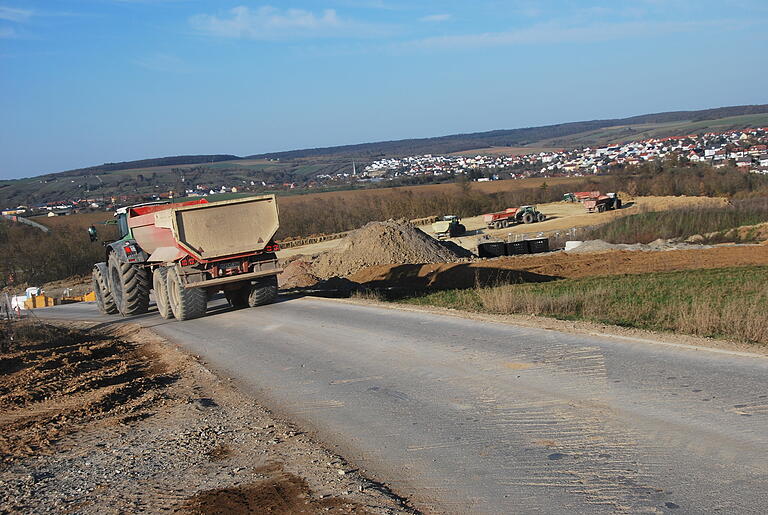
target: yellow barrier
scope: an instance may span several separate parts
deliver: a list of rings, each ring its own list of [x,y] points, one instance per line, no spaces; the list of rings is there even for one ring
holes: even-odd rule
[[[44,294],[42,295],[33,296],[24,301],[25,309],[31,309],[54,306],[59,304],[66,303],[84,302],[96,300],[95,292],[92,291],[85,295],[65,297],[61,299],[55,299]]]
[[[31,309],[54,306],[56,303],[56,299],[49,297],[45,295],[36,295],[38,296],[33,296],[25,301],[25,309]]]

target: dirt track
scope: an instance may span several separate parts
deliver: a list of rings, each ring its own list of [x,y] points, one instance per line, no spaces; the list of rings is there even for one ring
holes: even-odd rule
[[[0,513],[126,513],[167,511],[198,514],[299,513],[389,514],[407,512],[384,488],[363,478],[338,456],[328,452],[291,424],[280,420],[207,370],[190,356],[176,350],[152,334],[129,327],[118,334],[37,324],[17,326],[12,335],[4,325],[0,346]]]
[[[465,263],[394,265],[383,265],[371,267],[352,275],[349,279],[358,283],[381,286],[453,288],[469,288],[477,283],[490,284],[499,281],[518,280],[528,282],[537,282],[560,278],[572,278],[607,275],[634,274],[667,271],[754,265],[768,265],[768,245],[754,246],[722,246],[709,249],[647,252],[637,251],[615,251],[583,254],[559,252],[540,255],[509,257]]]

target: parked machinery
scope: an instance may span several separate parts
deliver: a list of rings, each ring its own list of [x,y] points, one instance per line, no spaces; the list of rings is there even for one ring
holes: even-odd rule
[[[442,217],[442,220],[432,223],[432,228],[437,239],[446,239],[463,235],[466,231],[466,227],[460,223],[460,218],[454,215],[446,215]]]

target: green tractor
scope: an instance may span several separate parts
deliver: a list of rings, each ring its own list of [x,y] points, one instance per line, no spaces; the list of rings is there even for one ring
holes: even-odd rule
[[[454,215],[446,215],[441,218],[443,219],[432,224],[432,228],[436,238],[439,239],[445,239],[463,235],[466,231],[466,227],[460,223],[460,218]]]

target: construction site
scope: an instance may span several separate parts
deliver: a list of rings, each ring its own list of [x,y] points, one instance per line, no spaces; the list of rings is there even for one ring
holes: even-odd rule
[[[764,290],[741,285],[742,307],[726,298],[716,306],[698,302],[695,292],[711,297],[721,280],[740,285],[744,270],[758,277],[768,265],[768,223],[682,237],[614,243],[594,237],[623,219],[689,212],[730,212],[733,202],[723,197],[639,196],[592,191],[567,193],[559,202],[514,206],[495,212],[462,217],[447,212],[424,218],[374,221],[352,231],[278,241],[279,214],[274,195],[210,202],[204,199],[175,204],[159,203],[121,208],[115,215],[120,240],[102,239],[102,226],[88,228],[91,244],[103,246],[106,257],[92,273],[4,294],[5,339],[0,355],[0,404],[5,408],[0,439],[0,477],[7,493],[0,493],[0,512],[30,512],[44,505],[58,512],[101,513],[107,503],[117,512],[240,513],[413,513],[434,511],[454,494],[428,479],[438,497],[411,488],[357,447],[334,441],[333,434],[365,408],[316,394],[316,385],[289,400],[277,392],[292,390],[265,370],[301,370],[307,358],[286,362],[280,353],[263,354],[265,383],[251,383],[247,373],[236,385],[224,379],[222,370],[236,370],[247,348],[257,349],[271,339],[284,346],[306,321],[309,333],[334,323],[309,299],[333,298],[361,306],[387,306],[441,316],[559,331],[574,336],[599,334],[765,356]],[[626,481],[589,479],[596,485],[580,494],[589,506],[655,506]],[[400,401],[410,398],[382,378],[374,369],[331,376],[326,385],[366,385],[367,390]],[[551,458],[585,451],[582,440],[567,441],[559,432],[537,432],[533,446],[546,448]],[[513,371],[536,370],[539,360],[570,361],[567,354],[552,359],[545,345],[542,356],[518,358],[504,365]],[[397,466],[410,466],[412,449],[429,449],[439,462],[442,450],[411,435]],[[333,337],[354,346],[371,341],[368,328],[350,327]],[[322,333],[305,338],[311,355],[325,353]],[[750,416],[765,414],[757,398],[738,411]],[[251,347],[249,334],[236,329],[253,323],[262,328]],[[603,447],[616,454],[619,442],[609,437]],[[601,471],[606,451],[587,466]],[[583,381],[582,363],[576,362],[573,381]],[[212,233],[232,218],[246,221]],[[338,315],[348,323],[363,313]],[[573,473],[552,471],[562,482]],[[153,321],[180,322],[166,328]],[[632,304],[635,318],[623,314]],[[259,404],[248,397],[258,390]],[[388,347],[379,359],[390,359]]]

